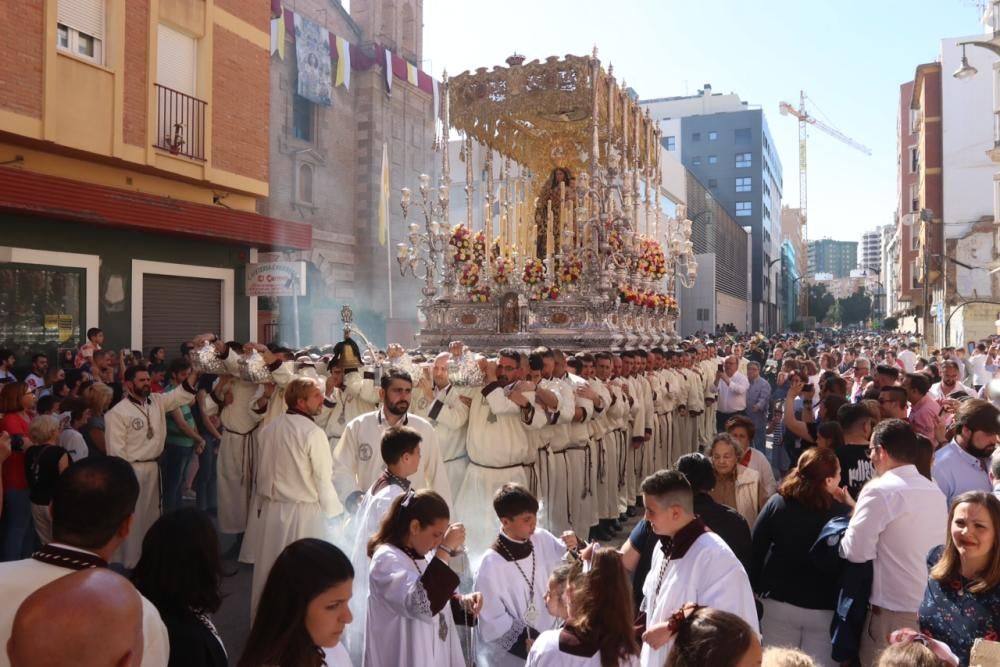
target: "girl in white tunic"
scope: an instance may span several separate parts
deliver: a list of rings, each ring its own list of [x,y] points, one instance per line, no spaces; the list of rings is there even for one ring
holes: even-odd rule
[[[612,549],[597,549],[590,558],[589,570],[585,573],[583,564],[575,564],[570,573],[565,593],[569,616],[566,627],[543,632],[534,643],[528,656],[527,667],[636,667],[638,663],[639,647],[632,624],[633,610],[630,582],[619,553]]]
[[[349,606],[352,591],[354,572],[346,555],[338,548],[323,540],[307,538],[292,543],[285,548],[274,562],[264,587],[255,619],[238,667],[351,667],[351,662],[341,642],[341,638],[352,617]]]
[[[448,566],[449,559],[461,552],[465,541],[465,528],[459,523],[448,525],[450,514],[447,504],[436,492],[426,489],[416,493],[410,492],[395,499],[377,534],[369,542],[370,567],[367,624],[363,663],[367,667],[459,667],[465,664],[456,622],[470,626],[482,607],[482,596],[476,592],[462,597],[455,594],[460,579]]]

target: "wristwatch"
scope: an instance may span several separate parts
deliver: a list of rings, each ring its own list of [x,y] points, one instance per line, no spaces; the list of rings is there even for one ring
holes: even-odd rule
[[[450,549],[442,544],[438,546],[438,549],[442,550],[451,557],[456,557],[461,554],[465,552],[465,547],[460,547],[454,550]]]

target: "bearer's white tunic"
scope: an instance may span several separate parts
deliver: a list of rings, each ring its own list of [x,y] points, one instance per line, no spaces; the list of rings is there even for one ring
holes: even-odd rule
[[[0,563],[0,590],[3,594],[3,604],[0,604],[0,637],[10,638],[14,617],[22,602],[41,587],[75,571],[30,558],[22,560]],[[143,641],[144,645],[141,667],[167,667],[169,653],[169,640],[167,630],[155,606],[144,597],[140,596],[142,600],[143,626]],[[10,661],[6,650],[0,650],[0,667],[10,667]],[[63,549],[76,550],[61,543],[52,544]],[[59,637],[53,637],[53,641],[58,641]],[[6,638],[2,642],[6,646]],[[86,613],[85,609],[79,613]]]
[[[431,602],[422,575],[434,560],[436,570],[447,585],[453,584],[452,593],[458,587],[459,579],[444,563],[436,559],[423,558],[415,561],[401,549],[384,543],[375,551],[368,571],[369,585],[366,638],[363,663],[364,667],[458,667],[465,665],[458,632],[467,632],[466,628],[456,629],[451,608],[447,602],[437,614],[432,613]],[[440,624],[443,619],[446,630],[444,640],[440,635]]]
[[[193,401],[197,395],[183,384],[167,393],[152,394],[142,403],[137,402],[130,396],[126,396],[105,415],[106,431],[106,455],[121,457],[131,464],[138,479],[140,490],[129,534],[117,551],[113,560],[122,563],[126,568],[133,569],[141,554],[142,541],[147,531],[161,514],[160,502],[161,498],[159,459],[164,449],[166,433],[166,415],[173,410]],[[147,437],[150,425],[152,429],[152,438]]]
[[[510,653],[511,648],[525,639],[522,635],[529,626],[537,633],[555,627],[556,620],[548,612],[544,600],[550,574],[561,562],[566,550],[564,543],[544,529],[539,529],[531,536],[532,554],[513,562],[508,558],[523,555],[524,545],[501,535],[497,541],[506,545],[507,551],[496,543],[485,552],[475,578],[474,590],[483,594],[483,607],[479,617],[480,661],[492,667],[518,666],[524,664],[524,660]],[[537,618],[532,624],[525,617],[529,604],[529,586],[525,578],[532,577],[532,555],[535,559],[533,599]]]
[[[523,410],[508,397],[508,389],[492,382],[472,398],[467,442],[469,459],[469,465],[454,506],[454,515],[466,526],[466,545],[469,551],[470,562],[474,565],[499,532],[500,526],[492,505],[492,498],[498,488],[508,482],[516,482],[530,488],[534,475],[537,455],[525,433],[525,428],[541,428],[546,422],[544,411],[533,407]],[[533,406],[535,396],[533,391],[525,393],[525,397]]]
[[[446,473],[448,477],[453,498],[456,498],[468,466],[466,439],[470,408],[463,399],[469,400],[475,396],[474,391],[449,385],[441,389],[434,389],[433,399],[428,399],[423,395],[413,400],[413,413],[426,419],[436,430]]]
[[[722,538],[706,529],[699,519],[695,519],[675,535],[672,556],[667,563],[658,596],[656,592],[660,570],[666,556],[661,545],[655,547],[650,570],[643,587],[646,629],[668,620],[670,616],[688,602],[724,610],[739,616],[757,632],[759,626],[754,598],[747,575],[742,565]],[[673,642],[669,642],[657,650],[644,642],[641,648],[640,662],[643,667],[661,667],[666,660]]]
[[[284,548],[296,540],[304,538],[326,539],[326,520],[341,513],[343,508],[335,493],[331,478],[332,463],[328,442],[323,431],[308,417],[300,413],[288,412],[261,429],[258,492],[261,510],[256,545],[255,563],[252,586],[252,611],[254,611],[272,565]]]
[[[348,423],[334,450],[333,480],[339,497],[344,500],[353,493],[368,490],[381,473],[382,461],[380,452],[382,436],[390,427],[382,407],[375,411],[359,416]],[[451,507],[452,496],[434,428],[426,419],[407,413],[396,424],[407,426],[417,431],[421,435],[419,468],[409,479],[415,489],[430,488],[438,492]]]
[[[572,638],[567,636],[570,631],[563,629],[553,629],[543,633],[535,641],[528,656],[526,667],[602,667],[601,659],[599,651],[588,657],[576,655],[568,645]],[[638,656],[632,656],[619,661],[618,666],[623,667],[638,667],[639,663]]]

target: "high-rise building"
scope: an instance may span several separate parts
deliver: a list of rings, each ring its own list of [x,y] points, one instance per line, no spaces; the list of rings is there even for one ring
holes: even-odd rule
[[[751,327],[755,330],[776,331],[778,306],[777,275],[779,271],[781,231],[782,170],[764,112],[760,109],[752,109],[735,94],[715,94],[707,83],[696,95],[645,100],[641,103],[659,123],[662,130],[664,147],[679,154],[684,165],[740,226],[746,227],[750,233],[752,250],[750,273]]]
[[[810,276],[819,273],[829,273],[834,278],[848,278],[857,265],[857,253],[858,241],[839,241],[827,238],[808,242],[808,272]]]
[[[864,232],[862,236],[861,247],[861,256],[859,264],[859,268],[868,271],[880,272],[880,268],[882,249],[882,232],[880,227],[875,229]]]

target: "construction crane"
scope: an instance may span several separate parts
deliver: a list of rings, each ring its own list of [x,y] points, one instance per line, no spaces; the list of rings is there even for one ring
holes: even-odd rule
[[[781,114],[794,116],[799,122],[799,174],[800,178],[799,191],[799,205],[803,219],[807,220],[807,127],[811,125],[823,131],[844,143],[870,156],[872,152],[869,148],[845,135],[839,131],[825,124],[809,114],[805,107],[806,96],[804,91],[800,91],[800,104],[798,110],[786,102],[780,102],[779,109]]]
[[[802,235],[803,243],[808,248],[807,219],[807,130],[809,125],[816,127],[846,144],[870,156],[872,150],[820,121],[807,112],[805,105],[806,97],[805,92],[800,90],[800,103],[798,109],[786,102],[779,102],[779,110],[782,115],[791,115],[798,119],[799,125],[799,205],[802,222]],[[803,313],[808,315],[808,293],[806,292],[803,299],[804,303]]]

